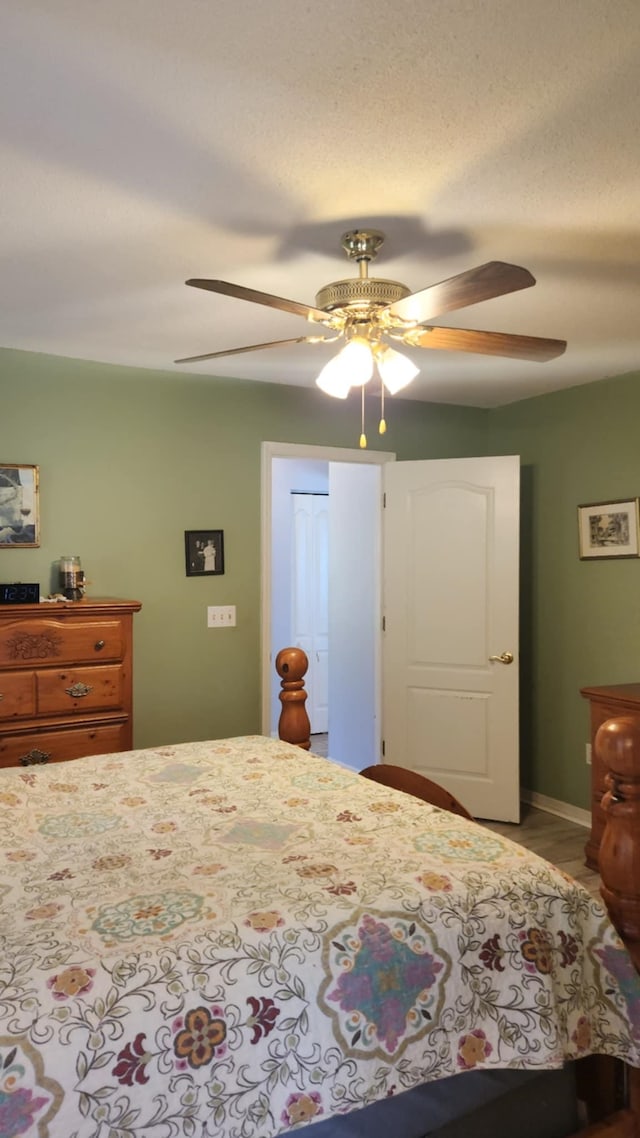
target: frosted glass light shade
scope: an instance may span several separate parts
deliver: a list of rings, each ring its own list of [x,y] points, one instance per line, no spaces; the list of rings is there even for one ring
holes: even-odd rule
[[[368,343],[364,340],[354,338],[332,359],[325,366],[316,379],[317,386],[327,394],[337,398],[346,398],[351,386],[362,386],[370,379],[373,372],[373,357]]]
[[[409,358],[389,347],[384,347],[376,349],[376,360],[379,372],[385,386],[392,396],[409,384],[419,372],[419,368],[415,366]]]

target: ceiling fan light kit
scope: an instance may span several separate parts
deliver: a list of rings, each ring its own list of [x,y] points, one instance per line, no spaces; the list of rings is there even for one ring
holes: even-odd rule
[[[324,326],[332,335],[311,335],[236,348],[179,359],[175,363],[189,363],[273,347],[302,343],[326,343],[344,339],[345,345],[322,369],[316,380],[317,387],[332,397],[346,399],[352,387],[361,387],[361,446],[367,446],[364,428],[364,390],[376,365],[380,379],[381,405],[380,434],[385,432],[384,406],[385,388],[392,396],[407,386],[419,371],[411,359],[390,346],[389,339],[409,347],[470,352],[543,362],[563,354],[567,341],[485,331],[434,326],[428,323],[445,313],[534,285],[536,279],[524,268],[503,262],[491,261],[412,294],[403,283],[369,276],[368,267],[384,242],[384,234],[376,229],[350,230],[342,236],[342,246],[349,259],[359,264],[359,277],[333,282],[318,290],[315,307],[223,281],[193,278],[185,284],[285,311]]]
[[[377,345],[374,351],[376,361],[381,378],[389,394],[394,395],[408,385],[416,376],[419,372],[419,368],[406,356],[396,350],[384,345]]]
[[[316,379],[317,386],[328,395],[343,399],[347,397],[351,386],[362,386],[369,381],[373,373],[374,360],[368,340],[358,336],[351,339],[325,366]]]

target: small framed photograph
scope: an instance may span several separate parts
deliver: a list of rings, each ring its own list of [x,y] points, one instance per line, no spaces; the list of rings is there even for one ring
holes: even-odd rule
[[[0,463],[0,548],[35,548],[40,546],[39,523],[39,466],[33,465]]]
[[[579,549],[580,559],[636,558],[640,557],[639,528],[639,501],[637,497],[629,500],[616,500],[608,502],[578,505]]]
[[[224,553],[223,530],[198,530],[196,531],[185,531],[186,576],[219,575],[224,573]]]

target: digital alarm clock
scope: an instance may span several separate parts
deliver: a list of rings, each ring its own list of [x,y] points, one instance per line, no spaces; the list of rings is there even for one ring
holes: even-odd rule
[[[39,603],[40,597],[40,587],[39,583],[30,583],[16,582],[0,584],[0,605]]]

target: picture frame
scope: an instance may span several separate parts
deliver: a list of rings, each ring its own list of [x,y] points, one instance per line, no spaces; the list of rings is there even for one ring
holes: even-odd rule
[[[39,501],[39,469],[37,465],[0,462],[0,549],[14,549],[37,548],[40,544]]]
[[[206,529],[185,531],[185,550],[186,576],[224,575],[224,537],[222,529]]]
[[[638,558],[640,554],[640,523],[639,498],[634,498],[578,505],[579,555],[581,560],[596,560],[618,558]]]

